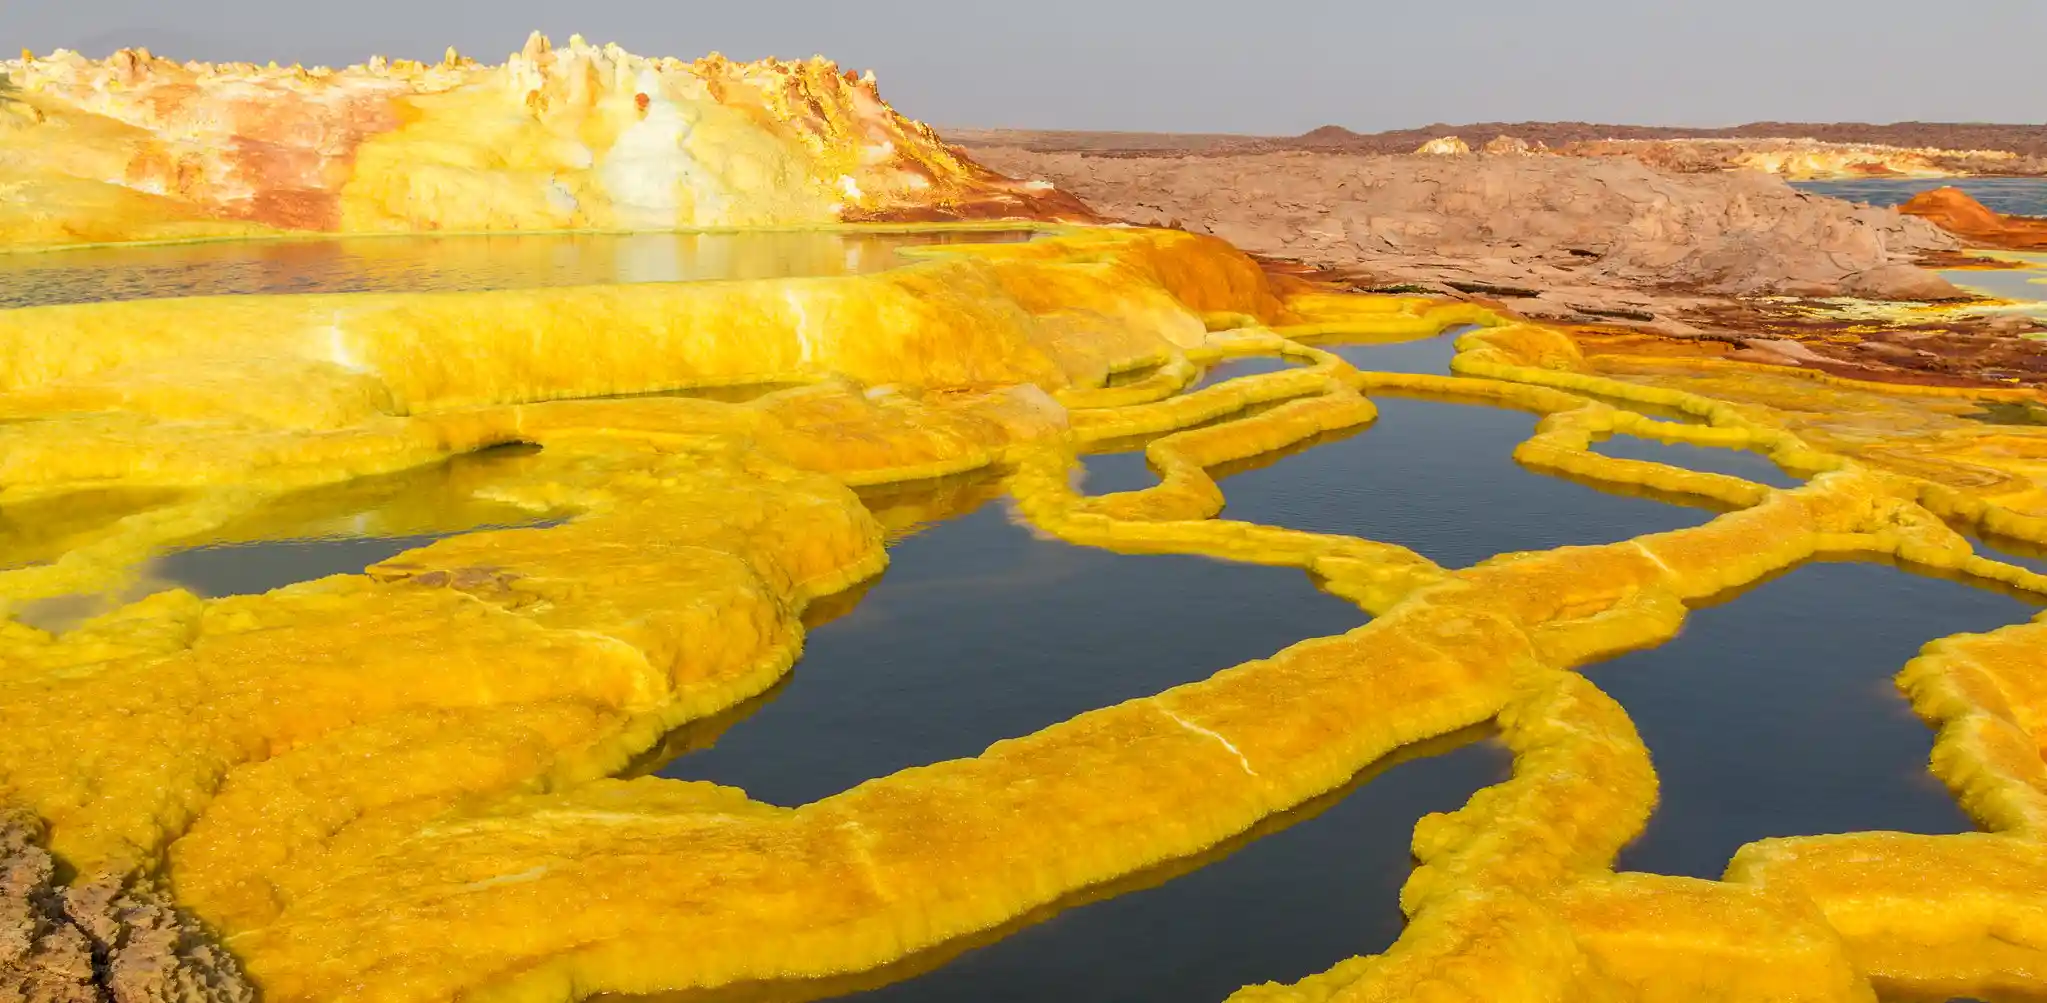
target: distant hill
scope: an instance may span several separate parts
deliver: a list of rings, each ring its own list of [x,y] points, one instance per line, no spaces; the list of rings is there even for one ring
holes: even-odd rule
[[[1554,146],[1611,139],[1627,140],[1809,138],[1828,142],[1874,144],[1911,148],[1929,147],[1952,150],[2004,150],[2028,156],[2047,156],[2047,125],[1974,123],[1935,123],[1909,122],[1886,124],[1786,122],[1761,122],[1718,128],[1619,125],[1576,122],[1493,122],[1457,125],[1435,124],[1418,128],[1363,134],[1330,125],[1296,137],[1276,141],[1280,146],[1352,152],[1405,153],[1434,138],[1456,134],[1475,147],[1501,135]]]
[[[1890,124],[1761,122],[1729,127],[1644,126],[1569,122],[1443,124],[1363,134],[1331,124],[1294,137],[1263,137],[1242,135],[980,129],[941,129],[949,142],[970,146],[1012,146],[1039,152],[1081,152],[1101,155],[1216,154],[1301,150],[1362,153],[1410,153],[1428,140],[1456,134],[1475,148],[1501,135],[1554,147],[1610,139],[1625,140],[1807,138],[1831,142],[1958,150],[2005,150],[2025,156],[2047,157],[2047,125],[2025,124],[1903,122]]]

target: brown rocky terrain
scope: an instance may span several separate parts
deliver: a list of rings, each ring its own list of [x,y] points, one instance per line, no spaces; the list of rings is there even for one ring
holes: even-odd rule
[[[1222,237],[1254,252],[1351,270],[1377,284],[1433,284],[1533,302],[1517,305],[1540,315],[1565,316],[1574,302],[1590,303],[1589,316],[1618,303],[1644,313],[1655,299],[1761,295],[1929,300],[1961,297],[1955,287],[1911,265],[1919,256],[1959,246],[1936,227],[1896,212],[1806,195],[1755,171],[1678,177],[1629,159],[1261,154],[1226,157],[1108,158],[979,148],[973,155],[994,169],[1053,182],[1108,216],[1141,224],[1175,226]]]
[[[2047,383],[2047,355],[2014,335],[2032,327],[2025,317],[1916,319],[1906,310],[1892,310],[1880,325],[1830,314],[1813,301],[1836,297],[1915,302],[1969,299],[1969,295],[1920,265],[1964,263],[1963,241],[1918,217],[1801,192],[1758,170],[1692,174],[1662,170],[1634,158],[1511,155],[1393,156],[1292,152],[1099,156],[996,147],[968,150],[975,159],[1003,173],[1051,182],[1111,218],[1215,234],[1257,254],[1362,288],[1405,289],[1486,300],[1538,319],[1729,342],[1753,358],[1923,383],[1982,379]]]

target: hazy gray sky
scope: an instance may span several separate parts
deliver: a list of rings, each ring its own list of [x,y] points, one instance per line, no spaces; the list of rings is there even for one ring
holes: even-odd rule
[[[563,41],[574,31],[645,54],[695,56],[716,49],[736,58],[822,54],[879,74],[884,95],[907,114],[938,124],[1292,134],[1331,122],[1361,130],[1487,120],[1568,119],[1648,124],[1719,125],[1755,120],[2041,122],[2047,110],[2033,51],[2047,34],[2044,0],[1691,0],[1463,0],[1457,2],[1358,0],[1033,0],[996,5],[950,0],[37,0],[0,0],[0,44],[4,50],[78,48],[96,56],[133,43],[179,58],[357,63],[372,53],[434,59],[447,45],[496,62],[536,27]]]

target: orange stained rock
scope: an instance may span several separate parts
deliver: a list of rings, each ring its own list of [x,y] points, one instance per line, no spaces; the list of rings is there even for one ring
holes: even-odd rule
[[[281,499],[499,443],[539,444],[513,472],[468,490],[564,525],[455,536],[354,574],[221,601],[165,592],[58,634],[0,625],[0,800],[48,822],[50,847],[78,874],[164,880],[273,1001],[553,999],[813,978],[872,970],[1243,834],[1411,744],[1491,721],[1516,757],[1512,778],[1417,826],[1400,943],[1295,985],[1246,987],[1243,1000],[1875,1000],[1875,993],[2032,989],[2043,933],[2041,625],[1935,643],[1900,677],[1917,710],[1941,731],[1933,766],[1987,832],[1953,837],[1844,834],[1752,844],[1718,883],[1612,871],[1656,806],[1656,771],[1625,712],[1573,669],[1674,636],[1689,604],[1829,552],[1878,553],[2047,593],[2047,578],[1979,557],[1942,517],[2047,542],[2024,488],[2023,430],[1993,441],[1913,434],[1905,415],[1960,406],[1950,397],[1585,354],[1568,335],[1457,304],[1277,291],[1220,242],[1139,230],[939,253],[898,274],[847,279],[417,297],[339,297],[47,308],[0,315],[1,414],[11,502],[49,505],[88,485],[114,520],[21,538],[56,560],[0,572],[8,603],[100,588],[169,542],[264,522]],[[1025,520],[1074,544],[1300,567],[1376,616],[1366,626],[994,745],[979,757],[913,768],[796,809],[757,804],[735,789],[627,775],[635,758],[774,684],[799,654],[804,610],[882,570],[885,540],[920,516],[877,517],[850,487],[997,470]],[[1610,545],[1511,555],[1452,571],[1388,543],[1215,519],[1227,495],[1211,470],[1374,419],[1374,393],[1437,394],[1541,415],[1521,462],[1606,483],[1642,485],[1731,509],[1709,524]],[[1612,432],[1760,453],[1813,480],[1795,491],[1598,455],[1588,445]],[[1398,341],[1466,323],[1452,377],[1359,372],[1314,343],[1335,333]],[[1162,479],[1147,491],[1083,498],[1070,485],[1076,452],[1135,438]],[[773,378],[805,383],[741,405],[684,398],[582,398]],[[1203,364],[1244,354],[1283,354],[1306,365],[1183,393]],[[1637,402],[1699,418],[1682,425],[1632,411]],[[1111,389],[1106,375],[1148,367],[1145,379]]]
[[[1977,246],[2022,250],[2047,248],[2047,220],[1999,214],[1989,209],[1958,188],[1943,187],[1920,193],[1899,207],[1899,211],[1924,218]]]

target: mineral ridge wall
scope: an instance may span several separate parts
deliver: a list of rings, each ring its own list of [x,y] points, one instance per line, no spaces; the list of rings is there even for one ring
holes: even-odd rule
[[[880,97],[872,75],[856,76],[825,60],[735,63],[714,55],[694,62],[642,57],[575,39],[559,50],[537,34],[501,66],[485,66],[451,52],[440,64],[377,60],[340,70],[177,63],[136,49],[96,62],[66,51],[0,63],[9,84],[0,94],[0,246],[249,235],[299,231],[352,232],[620,229],[797,225],[871,219],[1089,218],[1081,205],[1044,187],[1010,182],[954,154],[926,127],[897,115]]]

